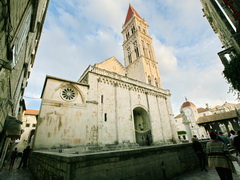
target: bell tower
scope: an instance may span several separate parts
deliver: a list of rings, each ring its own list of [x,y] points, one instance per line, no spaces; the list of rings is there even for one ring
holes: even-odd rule
[[[124,39],[123,45],[124,55],[124,59],[128,78],[129,77],[137,80],[161,88],[161,81],[159,72],[158,65],[152,43],[152,39],[149,35],[148,30],[148,26],[146,22],[137,12],[130,4],[124,24],[122,28],[122,32]]]

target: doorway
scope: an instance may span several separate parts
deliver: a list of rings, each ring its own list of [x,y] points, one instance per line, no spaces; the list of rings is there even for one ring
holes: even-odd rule
[[[135,132],[136,138],[136,143],[140,145],[141,146],[147,146],[152,144],[152,136],[151,131],[150,118],[148,112],[144,109],[140,107],[135,107],[133,111],[134,119]]]

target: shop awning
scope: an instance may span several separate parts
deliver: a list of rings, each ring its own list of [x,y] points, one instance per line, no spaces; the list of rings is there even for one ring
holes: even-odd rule
[[[5,130],[7,136],[13,138],[20,138],[21,132],[21,127],[22,121],[19,120],[12,116],[7,116],[4,126],[4,130]]]

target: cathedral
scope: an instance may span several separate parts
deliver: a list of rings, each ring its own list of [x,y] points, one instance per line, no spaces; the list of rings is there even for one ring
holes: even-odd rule
[[[162,88],[161,80],[157,62],[151,38],[148,32],[148,25],[146,22],[130,4],[125,21],[122,28],[124,59],[125,65],[122,65],[114,56],[104,61],[88,67],[80,77],[78,81],[73,81],[51,76],[46,77],[41,97],[42,101],[35,137],[34,144],[34,149],[54,149],[74,147],[106,146],[108,145],[123,146],[134,145],[139,146],[156,145],[160,145],[176,143],[178,139],[170,99],[170,91]]]

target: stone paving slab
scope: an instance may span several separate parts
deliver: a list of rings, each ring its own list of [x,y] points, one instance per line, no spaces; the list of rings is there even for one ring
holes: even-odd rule
[[[191,172],[186,173],[174,178],[173,180],[218,180],[220,179],[215,169],[216,168],[211,168],[207,167],[208,172],[199,170],[195,170]],[[236,180],[240,180],[240,167],[238,163],[237,162],[233,162],[234,165],[237,172],[237,174],[233,174],[233,179]]]

